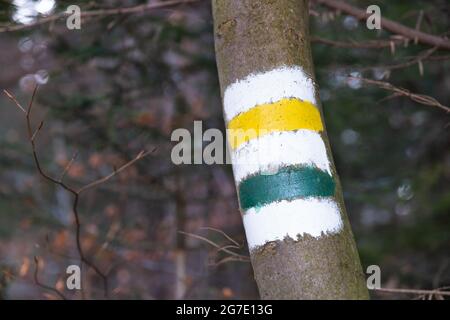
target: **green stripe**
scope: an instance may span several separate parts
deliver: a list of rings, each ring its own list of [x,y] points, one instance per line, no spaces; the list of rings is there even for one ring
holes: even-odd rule
[[[270,175],[259,174],[248,178],[239,185],[239,194],[241,206],[244,210],[254,207],[259,207],[276,201],[287,200],[292,200],[298,198],[334,196],[335,184],[333,179],[329,174],[314,167],[286,167],[279,170],[276,174]]]

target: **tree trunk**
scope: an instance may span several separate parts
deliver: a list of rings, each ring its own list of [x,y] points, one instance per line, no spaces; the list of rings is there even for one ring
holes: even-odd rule
[[[228,139],[241,210],[256,281],[263,299],[368,299],[368,293],[354,240],[345,210],[340,183],[334,166],[323,120],[314,73],[310,45],[308,21],[308,1],[299,0],[213,0],[214,29],[217,63],[224,106],[224,114],[228,132]]]

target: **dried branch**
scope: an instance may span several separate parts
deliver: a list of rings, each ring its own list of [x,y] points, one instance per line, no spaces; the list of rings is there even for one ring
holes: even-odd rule
[[[217,267],[222,264],[229,262],[237,261],[238,262],[243,260],[236,258],[232,256],[227,256],[229,257],[226,257],[220,260],[213,265],[216,267]]]
[[[37,85],[34,90],[27,109],[23,108],[14,96],[6,90],[4,90],[6,96],[12,100],[19,109],[25,112],[26,123],[29,141],[31,145],[32,153],[35,165],[40,175],[46,180],[54,184],[63,188],[73,196],[73,201],[72,210],[75,222],[76,231],[76,245],[80,261],[92,269],[102,279],[103,283],[104,296],[108,298],[108,280],[107,275],[100,270],[100,268],[87,257],[81,245],[81,223],[78,208],[80,193],[95,186],[102,184],[111,178],[116,174],[124,170],[142,158],[149,154],[149,152],[140,152],[137,157],[130,161],[120,168],[111,174],[105,177],[95,181],[77,190],[62,181],[65,173],[69,168],[74,159],[75,155],[64,169],[59,179],[54,178],[48,174],[43,170],[37,154],[35,139],[43,125],[43,121],[35,131],[32,130],[31,117],[31,113],[35,96],[38,88]]]
[[[78,155],[78,152],[75,152],[72,157],[71,159],[65,167],[61,174],[59,179],[58,181],[62,182],[65,176],[65,175],[72,165]]]
[[[226,250],[231,249],[238,249],[242,248],[240,246],[230,245],[227,245],[223,246],[218,249],[217,248],[217,252],[221,252],[222,251],[226,252]]]
[[[389,19],[381,17],[381,27],[394,33],[400,35],[404,37],[421,43],[448,50],[450,50],[450,41],[446,38],[441,37],[423,32],[403,25],[399,23]],[[345,2],[337,0],[313,0],[318,3],[322,4],[333,9],[344,12],[360,20],[364,20],[368,18],[369,14],[365,11],[355,7]]]
[[[425,59],[425,60],[436,61],[441,61],[450,60],[450,55],[439,55],[435,56],[431,56]]]
[[[443,291],[440,289],[428,290],[410,289],[406,289],[386,288],[380,288],[376,289],[372,289],[372,290],[381,292],[392,293],[402,293],[406,294],[425,295],[433,295],[450,296],[450,292],[448,291]]]
[[[406,61],[396,63],[388,65],[376,65],[364,67],[356,67],[352,65],[342,65],[334,66],[335,69],[344,70],[349,70],[362,72],[372,70],[377,70],[384,71],[384,77],[389,79],[390,71],[395,70],[401,69],[413,66],[417,64],[419,68],[419,72],[421,76],[423,75],[425,62],[433,62],[450,60],[450,55],[432,55],[437,49],[436,47],[424,51],[420,53],[416,56],[411,57],[407,57]]]
[[[54,293],[58,296],[63,300],[67,300],[67,298],[65,296],[65,295],[55,288],[52,287],[41,283],[38,277],[39,269],[39,261],[38,257],[34,256],[35,265],[34,280],[37,286],[38,286],[46,290],[50,291]]]
[[[200,229],[207,230],[208,230],[216,232],[222,235],[228,240],[234,244],[235,246],[240,247],[242,247],[238,243],[223,231],[215,228],[209,227],[203,227]]]
[[[196,234],[184,232],[185,231],[178,231],[179,233],[198,239],[204,241],[219,250],[217,251],[222,251],[229,254],[230,256],[235,258],[238,261],[249,261],[249,257],[244,255],[242,255],[230,250],[226,247],[220,245],[205,237]]]
[[[145,157],[149,154],[154,152],[156,149],[155,147],[153,150],[149,151],[141,151],[135,158],[128,162],[126,164],[115,170],[113,172],[106,176],[90,183],[82,187],[77,191],[78,193],[79,194],[87,190],[105,182],[126,169],[132,165],[136,162]]]
[[[136,14],[158,9],[166,8],[178,5],[187,4],[197,2],[201,0],[170,0],[168,1],[160,2],[143,4],[131,7],[118,8],[106,9],[101,9],[85,11],[81,10],[80,17],[83,18],[102,17],[118,15]],[[29,24],[17,24],[0,27],[0,32],[9,32],[16,31],[33,28],[34,27],[54,22],[61,19],[69,16],[69,14],[65,12],[60,12],[36,20]]]
[[[358,69],[361,71],[376,69],[380,69],[391,70],[401,69],[418,64],[419,66],[422,65],[422,61],[427,60],[433,60],[432,54],[438,49],[437,47],[433,47],[419,54],[415,57],[405,62],[390,65],[386,65],[374,66],[362,68]],[[423,69],[419,69],[422,70],[421,75],[423,74]]]
[[[26,114],[27,112],[16,99],[13,95],[11,95],[8,91],[4,89],[3,91],[8,98],[13,101],[16,106],[23,112]]]
[[[341,48],[363,48],[367,49],[386,48],[391,48],[393,44],[400,44],[402,43],[407,44],[409,41],[409,39],[399,37],[390,39],[382,40],[375,40],[360,42],[352,40],[346,41],[338,41],[324,38],[315,36],[311,37],[311,42],[323,44]]]
[[[374,80],[360,77],[349,76],[348,78],[351,79],[360,80],[362,83],[367,84],[374,85],[389,91],[394,92],[393,97],[401,96],[405,96],[416,102],[424,105],[433,106],[440,108],[448,113],[450,112],[450,108],[438,102],[435,98],[428,96],[420,94],[412,93],[408,90],[403,88],[397,87],[387,82]]]

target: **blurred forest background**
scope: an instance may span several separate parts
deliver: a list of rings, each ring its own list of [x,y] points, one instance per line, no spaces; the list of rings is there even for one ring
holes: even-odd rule
[[[141,150],[151,150],[149,154],[105,182],[80,195],[81,242],[84,252],[108,279],[109,299],[230,299],[258,298],[248,254],[230,165],[173,165],[170,159],[172,131],[177,128],[193,129],[193,120],[203,120],[203,128],[224,128],[214,51],[213,26],[210,4],[207,0],[124,14],[94,15],[82,20],[81,30],[67,30],[64,19],[36,25],[37,19],[63,11],[71,4],[78,4],[83,11],[136,6],[146,2],[137,0],[69,1],[37,0],[0,0],[0,88],[9,90],[24,107],[38,84],[32,118],[34,128],[44,119],[44,124],[36,139],[36,148],[42,166],[55,177],[67,168],[65,183],[78,188],[109,174],[138,155]],[[430,289],[450,286],[450,158],[449,113],[435,106],[422,105],[405,96],[393,96],[390,91],[347,75],[388,82],[413,92],[433,97],[443,105],[450,105],[450,52],[408,41],[388,31],[368,30],[364,22],[311,1],[310,19],[313,55],[326,123],[350,218],[364,269],[373,263],[381,267],[382,288]],[[0,97],[0,299],[57,299],[59,295],[45,286],[58,290],[67,298],[103,298],[102,278],[91,268],[83,266],[83,292],[65,290],[66,266],[80,263],[76,244],[72,194],[42,178],[35,167],[28,138],[24,114],[3,93]],[[450,28],[450,4],[447,0],[389,1],[361,1],[346,1],[364,10],[370,4],[380,5],[382,16],[434,35],[448,36]],[[371,291],[372,297],[377,299],[422,298],[418,295]],[[39,267],[36,275],[35,255]]]

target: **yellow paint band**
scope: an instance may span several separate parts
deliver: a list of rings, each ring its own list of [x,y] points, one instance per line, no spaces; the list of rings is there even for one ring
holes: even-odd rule
[[[311,103],[307,101],[303,101],[295,98],[285,98],[273,103],[258,105],[246,112],[238,115],[228,123],[228,128],[229,142],[232,149],[235,149],[245,142],[276,131],[292,131],[302,129],[306,129],[313,130],[318,132],[323,130],[323,126],[319,110]]]

